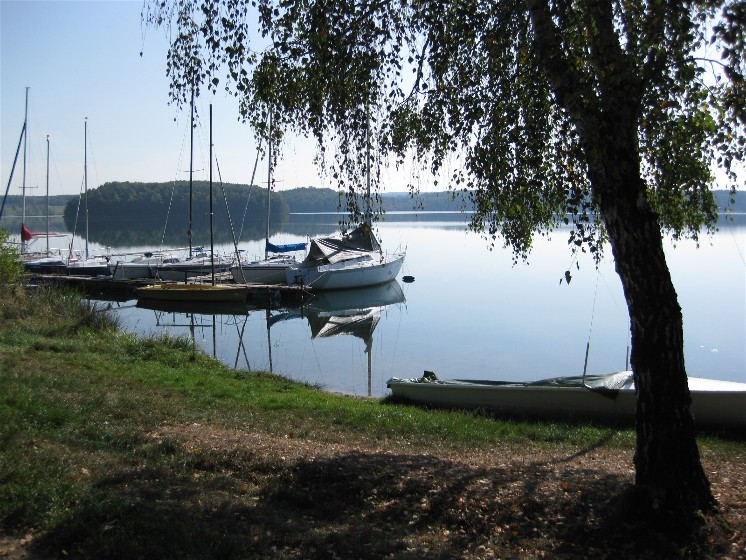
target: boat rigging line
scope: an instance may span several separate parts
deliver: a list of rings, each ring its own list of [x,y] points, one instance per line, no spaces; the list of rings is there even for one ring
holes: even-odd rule
[[[597,276],[595,285],[591,317],[588,338],[586,346],[584,365],[583,372],[583,378],[582,382],[584,387],[589,388],[585,382],[585,377],[586,377],[589,352],[595,314],[596,301],[598,288],[598,282],[600,274],[600,271],[597,266]]]
[[[247,200],[242,218],[238,236],[239,241],[240,241],[246,217],[248,210],[256,173],[260,156],[261,143],[260,141],[257,151],[254,165],[250,183],[249,184],[249,190]]]

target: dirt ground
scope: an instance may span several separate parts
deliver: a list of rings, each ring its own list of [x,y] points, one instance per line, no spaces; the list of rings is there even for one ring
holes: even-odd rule
[[[369,448],[219,429],[197,425],[163,426],[148,436],[158,443],[166,439],[220,463],[224,473],[240,482],[248,499],[220,529],[228,532],[261,529],[261,537],[255,537],[257,555],[294,558],[456,558],[471,559],[510,558],[746,558],[746,467],[743,460],[726,460],[703,448],[702,459],[727,528],[708,520],[690,542],[674,541],[620,514],[635,477],[631,452],[601,445],[585,449],[507,446],[461,454],[444,451],[435,454],[400,445]],[[35,558],[32,534],[24,539],[0,539],[0,558]],[[194,477],[197,482],[205,473],[195,468]]]

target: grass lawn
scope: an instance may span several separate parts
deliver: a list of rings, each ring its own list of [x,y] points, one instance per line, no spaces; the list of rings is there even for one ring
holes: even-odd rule
[[[742,558],[746,547],[745,441],[742,434],[700,434],[702,459],[721,505],[721,516],[711,516],[691,535],[655,530],[625,515],[625,504],[634,481],[634,433],[619,427],[503,420],[480,414],[427,410],[381,400],[338,396],[264,372],[235,371],[196,351],[186,339],[164,337],[141,339],[119,332],[110,317],[89,306],[74,293],[41,290],[0,292],[0,557],[13,558],[497,558]]]

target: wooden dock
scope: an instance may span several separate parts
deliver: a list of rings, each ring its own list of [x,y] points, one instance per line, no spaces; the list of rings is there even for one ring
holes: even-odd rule
[[[135,292],[137,288],[155,284],[155,279],[115,279],[111,277],[92,277],[67,275],[37,274],[30,277],[29,284],[35,286],[48,286],[57,287],[70,286],[81,290],[88,296],[108,300],[125,301],[136,298]],[[310,297],[310,292],[302,286],[296,285],[259,285],[249,284],[249,302],[259,305],[301,304]],[[208,283],[212,281],[212,275],[189,278],[189,283]],[[228,273],[215,276],[217,281],[224,283],[233,283],[232,276]]]

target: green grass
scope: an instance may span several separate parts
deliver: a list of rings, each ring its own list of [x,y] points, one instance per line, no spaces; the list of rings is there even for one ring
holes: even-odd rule
[[[284,466],[244,448],[228,452],[188,448],[168,436],[155,439],[149,435],[163,425],[208,425],[214,428],[268,434],[297,441],[362,446],[380,445],[399,450],[404,464],[419,453],[458,452],[503,445],[590,447],[615,446],[633,451],[634,435],[629,429],[559,423],[540,423],[499,420],[482,414],[427,410],[376,399],[345,397],[263,372],[234,371],[202,353],[194,353],[189,340],[169,337],[138,338],[120,332],[110,317],[85,303],[73,292],[55,292],[39,289],[27,294],[19,292],[0,300],[0,532],[9,535],[39,534],[39,549],[81,557],[136,558],[185,558],[253,557],[250,549],[281,558],[273,531],[290,530],[289,521],[258,505],[271,494],[273,502],[285,503]],[[743,456],[744,443],[705,436],[701,444],[727,457]],[[304,487],[292,490],[292,508],[335,507]],[[310,533],[295,544],[307,554],[326,538]],[[249,520],[260,512],[267,517],[260,523]]]

